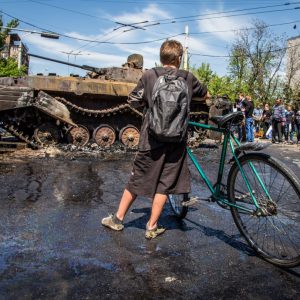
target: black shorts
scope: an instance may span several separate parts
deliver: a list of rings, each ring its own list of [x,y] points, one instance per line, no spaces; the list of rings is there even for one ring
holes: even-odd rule
[[[190,185],[190,173],[188,168],[186,147],[185,143],[177,144],[173,143],[169,143],[155,149],[148,151],[139,151],[136,155],[133,165],[132,173],[126,188],[133,194],[152,198],[156,193],[163,194],[176,194],[189,193],[191,188]]]

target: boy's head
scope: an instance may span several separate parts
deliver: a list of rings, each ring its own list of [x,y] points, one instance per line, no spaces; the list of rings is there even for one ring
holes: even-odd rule
[[[163,65],[175,66],[175,67],[179,68],[181,61],[181,60],[183,53],[183,48],[180,42],[179,42],[175,40],[167,40],[161,45],[160,52],[160,60]]]

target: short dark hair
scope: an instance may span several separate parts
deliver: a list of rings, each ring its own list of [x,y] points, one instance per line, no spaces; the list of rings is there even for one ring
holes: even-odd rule
[[[182,57],[183,53],[183,47],[181,43],[175,40],[167,40],[161,45],[160,50],[160,60],[163,65],[177,65],[179,56],[180,57]]]

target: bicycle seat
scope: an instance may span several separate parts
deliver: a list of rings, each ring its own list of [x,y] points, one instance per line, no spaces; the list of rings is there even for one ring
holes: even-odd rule
[[[244,116],[242,112],[238,111],[239,112],[234,112],[227,114],[223,116],[214,116],[210,118],[210,120],[220,127],[223,128],[229,123],[232,125],[236,125],[240,123],[243,120]]]

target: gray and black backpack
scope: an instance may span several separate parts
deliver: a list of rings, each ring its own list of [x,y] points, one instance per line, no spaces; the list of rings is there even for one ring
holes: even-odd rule
[[[163,142],[181,142],[185,140],[188,126],[189,116],[189,103],[188,86],[185,79],[183,77],[176,75],[170,75],[166,74],[159,76],[154,68],[153,69],[158,77],[157,81],[155,83],[152,94],[152,102],[149,108],[149,133],[157,140]]]

